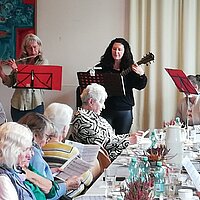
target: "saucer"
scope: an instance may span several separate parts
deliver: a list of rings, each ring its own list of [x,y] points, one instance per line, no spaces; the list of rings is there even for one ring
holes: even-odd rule
[[[199,197],[197,196],[193,196],[192,200],[199,200]]]

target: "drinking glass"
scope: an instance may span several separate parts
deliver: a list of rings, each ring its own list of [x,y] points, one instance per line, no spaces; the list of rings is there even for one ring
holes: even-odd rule
[[[156,142],[159,144],[164,144],[165,142],[165,131],[164,133],[163,129],[154,129],[154,131],[156,135],[158,141]]]
[[[106,197],[112,196],[112,191],[114,191],[116,182],[116,176],[115,169],[113,168],[108,168],[104,169],[105,182],[106,188]]]
[[[166,183],[165,187],[165,191],[166,195],[168,198],[169,199],[175,199],[177,186],[179,183],[180,169],[175,165],[171,165],[169,169],[169,173],[168,174]]]

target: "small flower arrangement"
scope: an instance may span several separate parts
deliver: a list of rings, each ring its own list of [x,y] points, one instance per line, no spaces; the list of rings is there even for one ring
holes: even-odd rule
[[[149,179],[148,181],[142,182],[139,178],[139,180],[131,182],[127,182],[125,188],[121,189],[121,191],[124,195],[124,200],[152,200],[153,198],[153,179]]]
[[[160,145],[155,148],[152,147],[152,148],[147,149],[146,153],[145,153],[148,158],[150,162],[154,162],[159,161],[167,160],[166,154],[167,155],[169,153],[170,149],[166,149],[168,148],[164,145]]]

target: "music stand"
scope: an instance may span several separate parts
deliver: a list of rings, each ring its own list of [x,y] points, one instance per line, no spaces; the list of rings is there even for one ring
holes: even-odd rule
[[[109,96],[123,96],[125,95],[125,91],[123,78],[120,74],[110,73],[106,73],[96,72],[96,70],[94,74],[90,74],[90,72],[77,72],[78,79],[81,90],[82,90],[87,87],[87,85],[91,84],[92,83],[97,83],[105,87],[106,91],[107,92]]]
[[[188,78],[182,70],[178,69],[173,69],[165,68],[165,69],[171,77],[179,91],[182,92],[184,92],[186,96],[187,102],[187,110],[186,125],[186,129],[188,129],[188,123],[189,119],[188,118],[189,102],[189,96],[190,94],[194,94],[198,95],[198,93]]]
[[[18,70],[16,80],[17,78],[16,83],[13,87],[14,88],[18,88],[37,89],[58,90],[61,90],[62,76],[62,68],[61,66],[43,65],[34,65],[18,64]]]

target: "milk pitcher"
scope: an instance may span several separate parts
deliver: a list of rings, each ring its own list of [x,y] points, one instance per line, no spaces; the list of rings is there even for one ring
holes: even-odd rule
[[[166,135],[166,145],[167,149],[170,149],[169,154],[168,152],[169,158],[167,161],[167,163],[175,164],[176,166],[180,168],[182,167],[183,151],[183,145],[182,130],[180,126],[170,126],[167,128]]]

